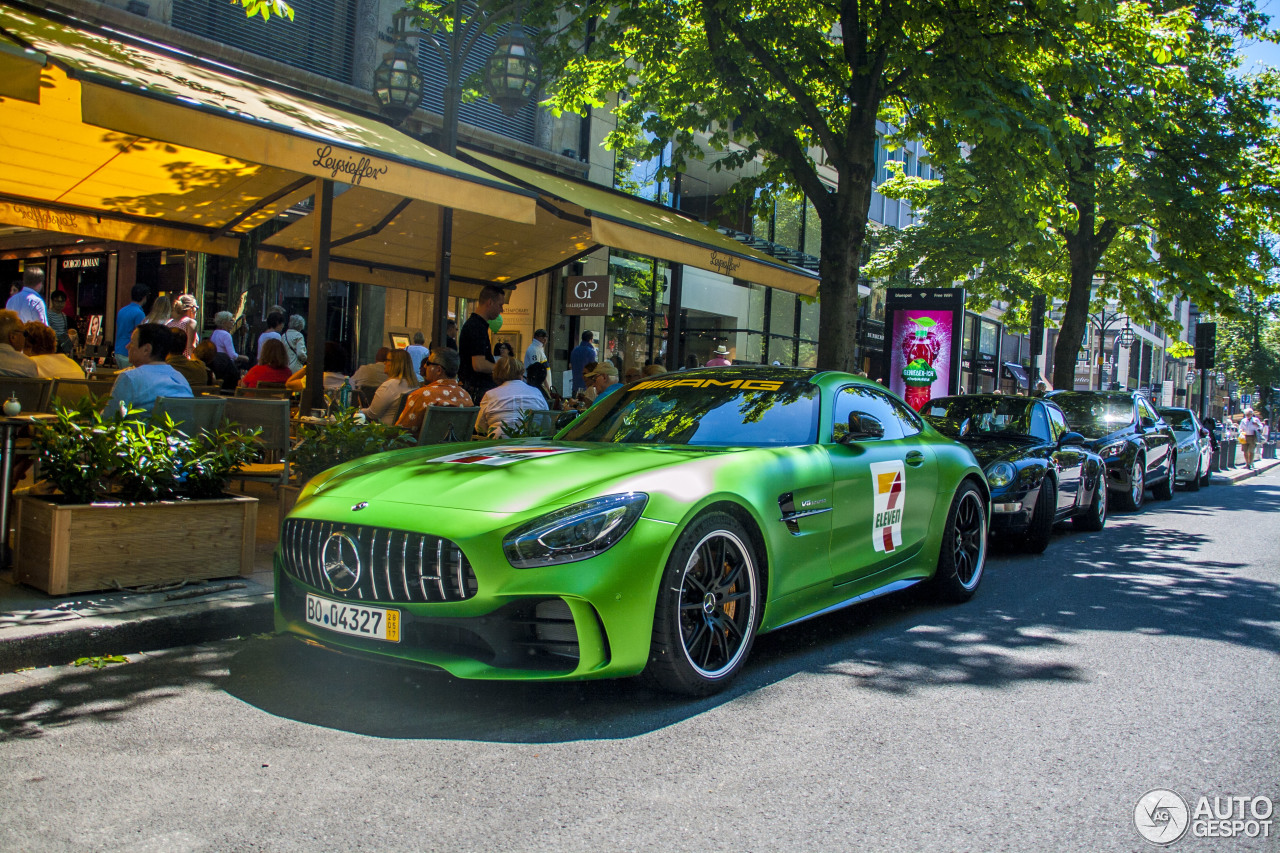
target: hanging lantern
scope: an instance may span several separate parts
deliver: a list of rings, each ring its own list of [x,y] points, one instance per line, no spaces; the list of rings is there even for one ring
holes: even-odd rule
[[[489,99],[507,116],[514,116],[528,103],[537,87],[540,68],[527,38],[514,31],[498,39],[494,52],[485,67],[484,82]]]
[[[399,124],[415,111],[421,102],[423,91],[423,82],[418,67],[416,50],[408,44],[408,35],[405,30],[405,15],[397,15],[395,19],[395,31],[391,49],[387,52],[374,72],[373,92],[380,104],[382,113],[394,124]]]
[[[1128,321],[1126,321],[1126,325],[1119,335],[1119,342],[1121,347],[1128,349],[1134,344],[1135,336],[1130,326]]]

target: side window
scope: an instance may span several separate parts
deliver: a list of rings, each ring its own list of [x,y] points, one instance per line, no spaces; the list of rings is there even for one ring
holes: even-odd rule
[[[919,415],[904,403],[893,397],[888,397],[889,402],[901,427],[904,438],[915,435],[921,431],[922,425]]]
[[[838,441],[847,434],[849,415],[854,412],[869,415],[879,421],[884,429],[884,440],[900,439],[904,436],[902,421],[894,406],[894,402],[885,394],[863,386],[849,386],[839,391],[835,398],[833,414],[833,428],[832,439]]]
[[[1064,434],[1069,431],[1065,418],[1064,413],[1055,406],[1044,406],[1049,418],[1051,433],[1051,440],[1056,441]]]
[[[1138,403],[1139,409],[1139,416],[1142,417],[1149,418],[1153,421],[1159,420],[1159,416],[1145,399],[1139,399]]]
[[[1039,439],[1047,441],[1052,440],[1049,423],[1045,414],[1044,407],[1039,405],[1033,405],[1032,410],[1030,428],[1030,434]]]

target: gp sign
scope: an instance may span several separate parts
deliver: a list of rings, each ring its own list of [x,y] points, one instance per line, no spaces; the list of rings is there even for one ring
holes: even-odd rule
[[[607,316],[611,289],[611,280],[608,275],[600,276],[570,276],[565,279],[565,302],[564,311],[567,316]]]

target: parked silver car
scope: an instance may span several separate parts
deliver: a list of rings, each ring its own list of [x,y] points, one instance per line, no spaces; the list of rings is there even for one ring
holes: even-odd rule
[[[1157,411],[1172,428],[1177,439],[1177,449],[1176,482],[1193,491],[1209,484],[1212,453],[1212,444],[1208,429],[1204,427],[1195,412],[1186,408],[1161,408]]]

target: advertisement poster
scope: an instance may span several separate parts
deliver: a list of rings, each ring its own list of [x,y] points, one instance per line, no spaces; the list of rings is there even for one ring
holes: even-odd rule
[[[959,362],[960,326],[963,316],[963,289],[936,290],[891,289],[886,307],[886,361],[888,369],[887,386],[919,412],[929,400],[955,393],[959,382]]]

